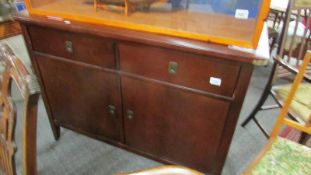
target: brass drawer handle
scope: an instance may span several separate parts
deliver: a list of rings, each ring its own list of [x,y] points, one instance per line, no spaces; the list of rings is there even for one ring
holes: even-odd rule
[[[134,118],[134,112],[131,110],[127,110],[127,117],[130,121],[131,120]]]
[[[73,45],[71,41],[65,41],[65,48],[67,52],[72,53],[73,53]]]
[[[170,63],[169,61],[168,72],[171,74],[176,74],[178,69],[178,63],[176,62],[171,61]]]
[[[116,107],[113,105],[108,105],[108,112],[110,116],[115,116],[116,112]]]

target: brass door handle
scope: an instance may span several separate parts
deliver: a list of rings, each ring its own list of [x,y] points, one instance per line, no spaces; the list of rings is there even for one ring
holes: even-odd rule
[[[65,48],[67,52],[72,53],[73,53],[73,45],[71,41],[65,41]]]
[[[176,62],[170,61],[168,67],[168,72],[171,74],[176,74],[178,69],[178,63]]]
[[[116,107],[113,105],[108,105],[108,112],[110,116],[115,116],[116,114]]]
[[[131,120],[134,118],[134,112],[131,110],[127,110],[127,117],[130,121]]]

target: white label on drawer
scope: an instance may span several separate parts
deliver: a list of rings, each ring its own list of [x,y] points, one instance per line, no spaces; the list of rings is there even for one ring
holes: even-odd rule
[[[222,80],[220,78],[210,77],[210,84],[213,85],[217,86],[221,86],[221,84]]]
[[[242,19],[248,19],[249,13],[249,11],[248,10],[240,9],[236,9],[235,16],[235,18]]]

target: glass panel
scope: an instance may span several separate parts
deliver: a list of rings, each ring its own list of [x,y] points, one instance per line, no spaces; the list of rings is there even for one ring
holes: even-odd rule
[[[47,16],[60,16],[64,18],[75,19],[75,20],[91,22],[144,31],[164,34],[206,41],[210,41],[223,44],[234,44],[247,47],[254,47],[254,36],[256,33],[256,27],[260,21],[256,20],[259,16],[263,0],[29,0],[32,7],[29,13],[36,14],[44,14]]]

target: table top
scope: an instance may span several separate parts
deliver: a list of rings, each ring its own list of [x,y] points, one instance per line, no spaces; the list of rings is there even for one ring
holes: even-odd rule
[[[47,27],[51,27],[63,30],[70,32],[77,32],[91,34],[95,36],[104,37],[114,38],[118,40],[136,42],[144,44],[144,43],[148,43],[148,45],[159,46],[164,48],[175,49],[182,51],[196,53],[194,54],[206,55],[214,57],[218,59],[223,59],[230,60],[247,63],[253,63],[258,61],[262,61],[267,60],[262,57],[258,57],[258,55],[253,52],[242,52],[238,50],[234,49],[228,49],[228,46],[209,42],[205,42],[177,37],[169,36],[137,31],[103,25],[99,25],[76,21],[71,21],[60,19],[53,19],[38,15],[30,15],[26,13],[20,13],[18,14],[14,14],[14,19],[24,24],[32,24]],[[266,32],[262,32],[262,36],[266,36],[268,41],[268,33],[266,29]]]

